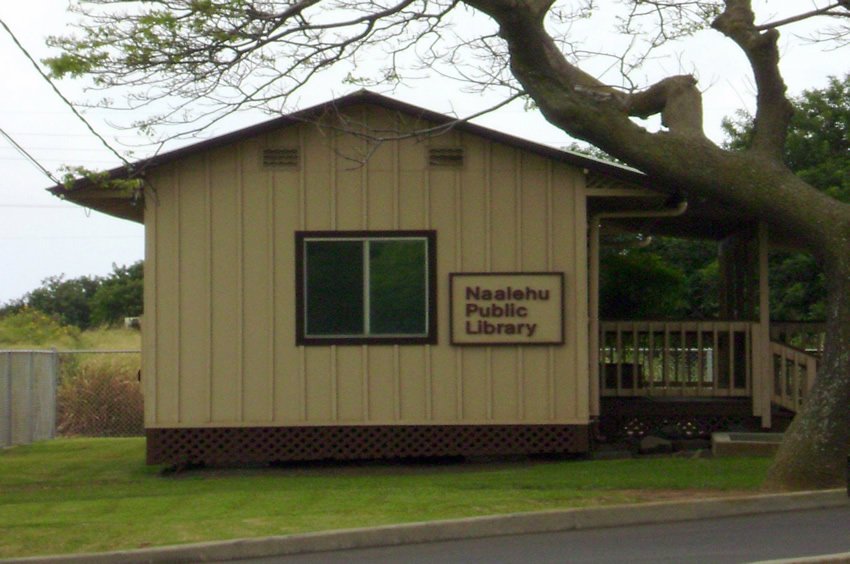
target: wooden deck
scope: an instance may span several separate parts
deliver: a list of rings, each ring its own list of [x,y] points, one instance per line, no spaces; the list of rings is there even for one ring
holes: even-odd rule
[[[749,399],[753,416],[761,418],[762,426],[770,429],[772,416],[778,407],[793,413],[801,406],[816,376],[819,348],[804,349],[790,344],[804,342],[796,336],[802,333],[807,343],[823,343],[817,335],[818,326],[814,324],[780,324],[765,331],[759,323],[742,321],[601,321],[600,326],[597,374],[600,398],[632,398],[707,399],[734,398]],[[772,340],[772,336],[786,341]]]

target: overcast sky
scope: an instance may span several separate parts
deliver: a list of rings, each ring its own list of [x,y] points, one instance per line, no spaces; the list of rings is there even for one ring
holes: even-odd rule
[[[144,257],[143,226],[63,203],[44,190],[53,183],[5,141],[0,140],[0,305],[35,288],[48,276],[104,275],[111,271],[113,263],[125,266]],[[120,164],[69,110],[0,28],[0,64],[4,79],[0,94],[0,126],[56,176],[62,164],[104,169]],[[705,98],[706,131],[713,139],[721,140],[720,119],[740,108],[753,106],[753,89],[745,59],[732,45],[714,32],[707,31],[654,64],[657,76],[698,69]],[[69,17],[66,13],[67,0],[0,1],[0,17],[37,60],[51,54],[44,44],[46,35],[63,33]],[[789,30],[784,33],[782,68],[790,92],[795,95],[804,89],[824,87],[828,75],[842,76],[848,71],[846,51],[829,51],[801,42]],[[486,101],[486,96],[465,94],[460,83],[441,81],[438,87],[421,81],[389,95],[438,111],[465,116],[478,110]],[[565,134],[545,123],[539,116],[514,105],[476,120],[479,124],[555,146],[566,146],[571,141]],[[139,142],[132,132],[116,128],[110,124],[129,122],[128,116],[94,110],[85,115],[95,128],[122,152]],[[350,92],[353,87],[316,83],[297,100],[301,108]],[[81,82],[61,81],[57,85],[71,100],[85,100]],[[229,124],[230,129],[269,118],[261,113],[244,115]],[[811,4],[794,2],[769,2],[765,4],[774,12],[790,5]],[[207,135],[225,133],[221,127]],[[136,149],[137,159],[146,149]]]

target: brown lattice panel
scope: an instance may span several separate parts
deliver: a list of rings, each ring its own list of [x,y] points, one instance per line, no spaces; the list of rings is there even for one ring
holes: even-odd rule
[[[588,427],[576,425],[521,425],[435,426],[339,426],[303,427],[189,428],[147,429],[147,464],[183,464],[192,463],[225,464],[274,461],[341,460],[447,456],[496,456],[500,455],[587,452],[589,445]]]

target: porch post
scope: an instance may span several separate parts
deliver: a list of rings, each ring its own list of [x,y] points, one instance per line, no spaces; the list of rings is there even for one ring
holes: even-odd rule
[[[590,417],[599,416],[601,412],[600,401],[599,344],[600,331],[599,314],[599,279],[600,257],[600,218],[591,215],[589,238],[589,351],[589,372],[590,380],[589,391],[590,395],[589,408]]]
[[[773,365],[770,349],[769,271],[769,231],[767,223],[761,221],[758,226],[758,233],[759,329],[753,336],[753,394],[755,415],[761,415],[761,422],[763,429],[772,427],[771,410],[771,404],[773,388]],[[761,384],[757,389],[756,383]],[[760,401],[756,400],[760,395]]]

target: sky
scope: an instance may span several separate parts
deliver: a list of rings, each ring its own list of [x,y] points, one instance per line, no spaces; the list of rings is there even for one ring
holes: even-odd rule
[[[45,191],[54,183],[0,136],[0,306],[38,287],[46,277],[63,275],[67,278],[107,275],[115,265],[128,265],[144,257],[143,226],[66,203]],[[6,33],[0,28],[0,64],[4,79],[0,94],[0,127],[56,177],[63,165],[107,169],[121,164],[55,94]],[[715,141],[722,141],[721,120],[741,108],[754,108],[754,89],[747,64],[741,52],[715,32],[705,30],[687,42],[675,45],[665,56],[657,58],[638,80],[647,84],[663,76],[696,70],[704,96],[706,133]],[[813,29],[810,23],[783,31],[781,69],[792,96],[805,89],[825,87],[827,75],[842,76],[848,72],[847,49],[829,51],[800,39]],[[68,0],[30,0],[26,2],[7,0],[0,2],[0,17],[37,61],[53,54],[45,45],[47,35],[65,33],[72,16],[66,13]],[[497,102],[496,94],[467,93],[462,84],[435,76],[386,93],[396,98],[440,112],[464,116],[475,113],[484,105]],[[478,124],[553,146],[568,146],[573,140],[532,111],[525,111],[520,104],[513,104],[475,120]],[[144,141],[126,126],[129,116],[106,110],[87,110],[84,118],[120,152],[134,151],[133,161],[153,149],[138,145]],[[355,87],[321,80],[302,92],[291,109],[310,106],[353,91]],[[271,118],[266,113],[246,113],[205,134],[206,138]],[[63,80],[56,83],[66,98],[77,103],[91,98],[83,81]],[[785,15],[780,11],[795,3],[756,1],[757,13],[764,17]],[[597,38],[592,26],[579,32]]]

